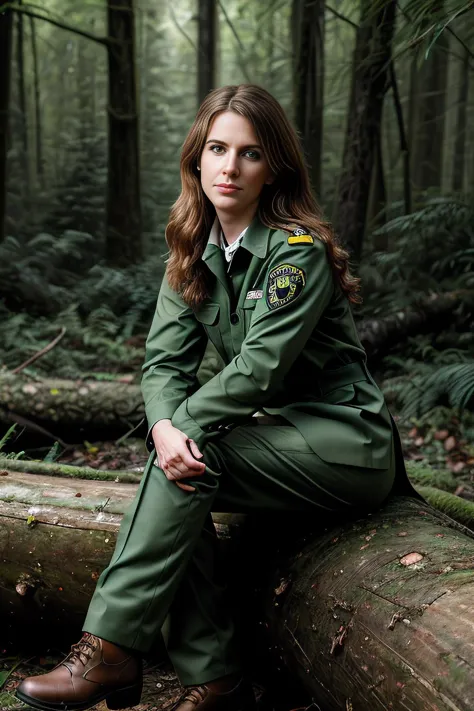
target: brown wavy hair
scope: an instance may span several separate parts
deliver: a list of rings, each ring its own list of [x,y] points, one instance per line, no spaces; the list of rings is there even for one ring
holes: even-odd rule
[[[348,254],[340,245],[329,223],[322,218],[321,211],[311,192],[309,177],[298,138],[281,106],[274,97],[261,87],[249,84],[225,86],[211,92],[202,103],[183,145],[180,164],[182,188],[181,193],[171,210],[166,232],[166,238],[170,252],[166,272],[170,287],[180,293],[185,302],[192,307],[198,306],[208,295],[210,288],[210,273],[205,263],[201,260],[216,213],[214,207],[203,191],[197,169],[212,122],[217,115],[226,111],[232,111],[248,119],[253,126],[270,168],[276,177],[272,185],[265,185],[259,198],[258,213],[261,222],[269,228],[291,230],[301,227],[315,235],[327,245],[328,255],[335,277],[351,302],[358,303],[359,280],[350,274],[348,263]]]

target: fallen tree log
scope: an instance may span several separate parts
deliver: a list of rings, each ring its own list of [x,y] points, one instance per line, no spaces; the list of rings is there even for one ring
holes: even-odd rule
[[[467,711],[474,707],[474,537],[438,512],[411,499],[394,499],[377,514],[318,536],[296,551],[275,574],[271,594],[267,596],[265,611],[272,638],[289,668],[296,674],[317,702],[327,711],[351,709],[422,711]]]
[[[358,330],[359,336],[369,358],[380,357],[388,352],[391,347],[405,341],[408,337],[423,333],[439,333],[452,324],[454,311],[462,303],[468,301],[473,306],[474,291],[470,290],[457,290],[441,294],[432,294],[428,297],[421,300],[419,304],[406,309],[402,309],[381,319],[368,319],[358,323]]]
[[[139,385],[120,380],[112,381],[72,380],[49,378],[34,380],[22,374],[2,373],[0,377],[0,423],[8,426],[16,421],[27,426],[36,425],[50,431],[52,436],[57,438],[70,428],[90,430],[97,433],[111,431],[122,433],[139,425],[144,417],[144,409]],[[463,289],[443,294],[433,294],[417,306],[402,310],[381,319],[369,319],[358,323],[359,335],[369,357],[381,357],[394,343],[398,344],[410,336],[427,332],[439,332],[452,322],[453,312],[460,302],[473,297],[474,293]],[[212,368],[218,369],[218,356],[210,348],[208,361],[212,366],[209,372],[202,371],[204,377],[210,377]]]
[[[366,710],[423,711],[470,711],[474,703],[474,538],[467,530],[417,500],[402,498],[394,499],[375,515],[296,540],[292,538],[273,573],[267,556],[263,582],[263,615],[277,650],[318,704],[328,711]],[[110,559],[122,514],[137,490],[134,483],[54,477],[3,470],[0,479],[0,625],[3,648],[14,644],[22,630],[27,630],[29,642],[65,647],[76,638],[99,573]],[[219,534],[224,538],[246,529],[242,517],[215,514]]]

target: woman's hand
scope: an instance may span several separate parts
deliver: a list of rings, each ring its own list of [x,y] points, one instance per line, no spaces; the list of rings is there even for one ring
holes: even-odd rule
[[[178,480],[192,477],[203,474],[205,470],[205,464],[195,459],[203,456],[194,441],[186,436],[183,432],[172,425],[170,420],[160,420],[154,426],[151,432],[157,455],[158,463],[168,480],[175,482],[178,487],[186,491],[194,491],[195,487],[185,484]]]

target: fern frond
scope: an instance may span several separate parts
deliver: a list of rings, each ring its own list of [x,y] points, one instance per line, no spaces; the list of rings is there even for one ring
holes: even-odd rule
[[[399,392],[399,396],[402,402],[402,416],[406,418],[425,414],[438,404],[442,404],[444,399],[451,407],[461,410],[472,408],[474,404],[474,362],[448,365],[438,368],[428,375],[413,378],[412,382]]]

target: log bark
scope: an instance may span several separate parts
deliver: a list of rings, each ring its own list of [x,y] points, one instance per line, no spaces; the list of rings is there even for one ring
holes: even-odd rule
[[[275,649],[317,703],[327,711],[354,709],[405,711],[470,711],[474,702],[474,630],[472,624],[474,609],[474,536],[448,518],[413,499],[396,498],[375,515],[318,531],[306,530],[302,539],[288,536],[277,557],[257,558],[263,600],[263,628],[267,625]],[[136,484],[57,478],[11,472],[0,478],[0,546],[2,561],[0,576],[0,609],[3,645],[13,644],[21,629],[28,629],[28,642],[67,645],[76,637],[98,575],[110,558],[122,513],[135,494]],[[233,536],[236,528],[243,531],[242,516],[215,514],[220,537]],[[265,547],[275,539],[262,536],[256,540]]]
[[[299,548],[273,578],[273,591],[266,601],[267,622],[278,651],[318,703],[329,711],[352,709],[423,711],[468,711],[474,704],[474,657],[471,639],[472,634],[474,579],[474,541],[472,536],[432,509],[410,499],[394,499],[377,515],[329,531]]]
[[[140,474],[131,472],[96,472],[97,477],[108,473],[120,481],[78,478],[73,471],[77,468],[60,465],[44,465],[44,469],[64,468],[65,476],[38,474],[20,470],[27,468],[34,471],[36,464],[3,459],[0,463],[0,627],[2,631],[2,649],[29,648],[33,651],[45,651],[45,646],[66,649],[79,635],[88,604],[100,573],[110,561],[123,513],[134,499]],[[242,518],[237,515],[221,514],[215,516],[216,527],[222,538],[227,536],[230,523],[235,527]],[[127,480],[135,476],[134,484]],[[92,470],[86,470],[89,477]]]

